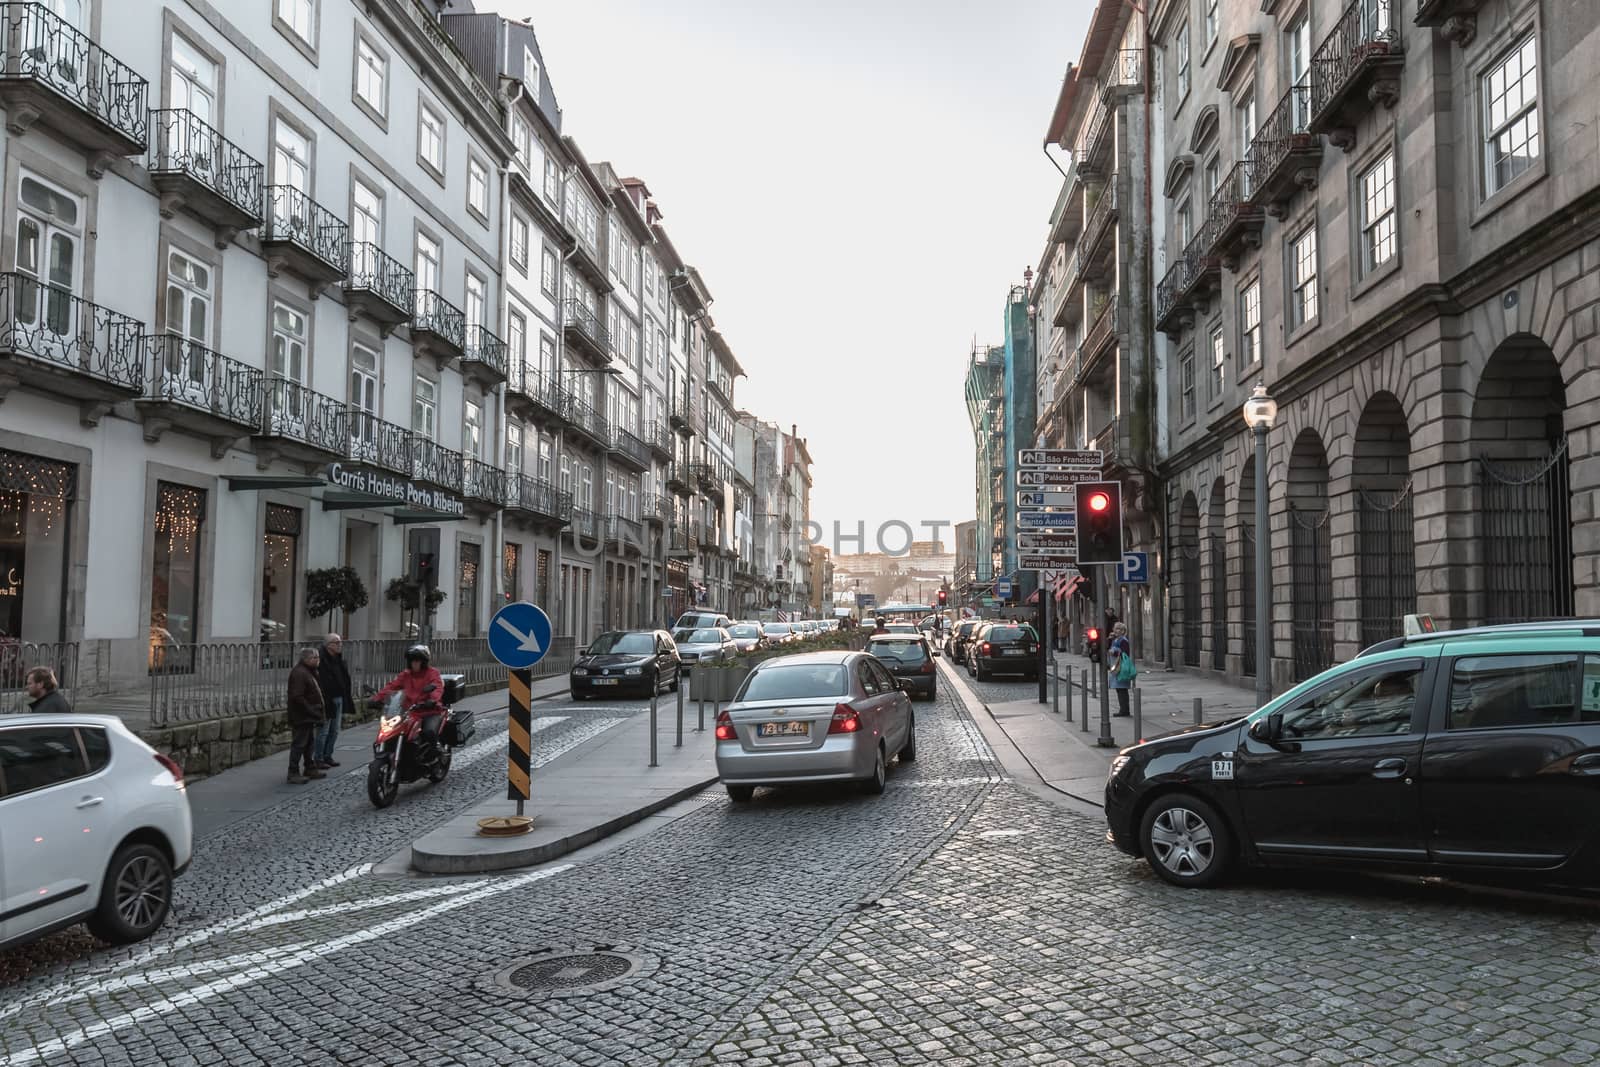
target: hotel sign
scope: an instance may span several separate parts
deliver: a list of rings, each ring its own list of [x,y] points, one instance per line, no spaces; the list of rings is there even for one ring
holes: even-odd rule
[[[351,492],[383,498],[406,507],[460,516],[465,515],[465,505],[460,497],[447,492],[422,486],[407,478],[367,467],[336,462],[328,466],[325,476],[330,485]]]

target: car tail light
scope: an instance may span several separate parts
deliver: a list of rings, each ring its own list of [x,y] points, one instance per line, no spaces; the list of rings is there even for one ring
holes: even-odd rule
[[[154,754],[154,759],[170,773],[179,784],[183,783],[184,773],[180,765],[167,756],[158,752]]]
[[[715,728],[715,738],[720,741],[730,741],[736,739],[736,735],[729,711],[724,710],[717,716]]]
[[[987,655],[992,652],[992,646],[990,642],[984,641],[981,646],[981,650],[983,654]]]
[[[919,673],[924,674],[931,674],[936,673],[936,667],[930,658],[923,663],[919,669]]]
[[[859,713],[849,704],[841,703],[836,706],[829,725],[828,734],[841,734],[857,732],[862,728]]]

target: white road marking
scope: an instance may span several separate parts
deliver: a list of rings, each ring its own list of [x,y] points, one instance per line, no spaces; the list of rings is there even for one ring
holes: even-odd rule
[[[68,995],[54,999],[52,1006],[143,986],[150,986],[177,979],[194,978],[202,975],[237,970],[259,961],[262,957],[277,958],[300,951],[317,943],[313,942],[296,942],[221,958],[150,970],[137,974],[108,979],[81,988]]]
[[[360,931],[274,959],[263,953],[254,954],[248,969],[80,1029],[0,1060],[0,1067],[21,1067],[124,1029],[223,995],[239,991],[264,979],[302,967],[352,947],[374,941],[447,912],[571,870],[573,863],[533,872],[512,879],[490,883],[420,911],[405,914]]]
[[[280,925],[354,911],[365,910],[411,901],[449,895],[462,891],[462,883],[452,883],[373,898],[348,901],[316,908],[302,909],[277,913],[258,919],[237,932],[245,933]]]

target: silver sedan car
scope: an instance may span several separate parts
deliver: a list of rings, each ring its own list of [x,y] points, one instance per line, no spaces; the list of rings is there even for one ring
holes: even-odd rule
[[[717,770],[731,798],[738,803],[749,800],[757,786],[820,781],[855,781],[868,793],[883,793],[890,758],[910,762],[916,758],[914,713],[907,693],[875,657],[857,651],[831,651],[801,654],[763,662],[751,672],[734,701],[718,716],[715,726]]]
[[[694,665],[701,662],[714,662],[734,658],[738,650],[735,641],[727,629],[720,627],[702,627],[691,629],[679,629],[672,634],[680,655],[682,669],[689,670]]]

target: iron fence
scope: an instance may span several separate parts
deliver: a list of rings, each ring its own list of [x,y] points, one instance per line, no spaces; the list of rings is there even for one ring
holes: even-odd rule
[[[411,474],[413,478],[459,491],[462,487],[464,478],[464,458],[460,452],[445,447],[417,433],[411,433]]]
[[[466,324],[465,313],[432,289],[414,289],[413,314],[411,328],[415,331],[425,331],[438,337],[457,350],[462,349],[465,343]]]
[[[1403,39],[1395,23],[1394,0],[1353,0],[1340,15],[1336,24],[1313,55],[1311,67],[1311,116],[1319,116],[1340,97],[1351,80],[1369,60],[1399,54],[1403,48]]]
[[[1331,582],[1330,512],[1326,509],[1308,510],[1291,505],[1289,509],[1292,576],[1291,620],[1294,682],[1302,681],[1333,665],[1333,628]]]
[[[331,211],[319,204],[303,191],[289,185],[271,185],[266,188],[268,208],[262,241],[294,244],[325,264],[343,273],[349,266],[348,225]]]
[[[612,355],[611,339],[607,328],[594,311],[578,300],[568,300],[563,305],[564,323],[567,328],[575,330],[595,348],[604,358],[609,359]]]
[[[1104,67],[1102,75],[1103,92],[1118,88],[1142,88],[1144,73],[1144,51],[1140,49],[1123,49],[1111,54]]]
[[[33,642],[7,641],[0,644],[0,713],[22,713],[28,710],[28,697],[25,684],[26,672],[36,667],[49,667],[56,675],[58,687],[70,702],[75,702],[78,676],[79,646],[76,642]]]
[[[173,333],[145,336],[148,364],[145,399],[177,404],[252,428],[260,424],[263,407],[263,372]]]
[[[142,388],[142,362],[140,348],[143,325],[138,321],[78,297],[66,288],[47,284],[21,272],[0,272],[0,350],[89,376],[136,393]]]
[[[151,111],[152,140],[149,152],[149,171],[155,175],[182,175],[200,184],[239,211],[258,221],[261,217],[265,182],[263,165],[237,145],[223,137],[218,130],[185,108]]]
[[[148,137],[147,81],[54,11],[49,4],[36,2],[8,2],[3,4],[3,52],[0,56],[0,79],[34,81],[73,103],[128,140],[144,148]]]
[[[570,494],[561,491],[552,483],[524,474],[520,474],[509,480],[507,503],[509,507],[548,519],[564,523],[570,520],[572,508]]]
[[[345,416],[350,429],[346,457],[352,460],[376,465],[397,473],[411,474],[412,470],[413,433],[405,427],[383,420],[373,413],[352,405],[346,408]]]
[[[1569,463],[1568,443],[1563,439],[1546,459],[1529,462],[1497,462],[1480,457],[1480,521],[1482,526],[1485,623],[1493,624],[1571,616],[1574,610]]]
[[[507,368],[507,343],[482,325],[474,325],[467,328],[466,335],[464,361],[478,363],[500,377],[505,377]]]
[[[351,245],[349,269],[343,288],[353,292],[370,292],[398,311],[403,313],[412,307],[415,277],[412,271],[371,242],[356,242]]]
[[[508,503],[509,476],[506,471],[475,457],[466,457],[464,461],[463,484],[465,494],[474,499],[500,505]]]
[[[343,403],[286,379],[267,376],[260,436],[289,439],[312,446],[335,455],[342,454],[346,446],[348,420]]]
[[[1248,154],[1255,191],[1274,182],[1279,170],[1290,157],[1291,151],[1312,147],[1317,137],[1309,131],[1311,89],[1309,79],[1305,78],[1290,88],[1266,119],[1251,142]]]
[[[1398,491],[1386,495],[1358,489],[1357,557],[1360,604],[1360,634],[1363,648],[1401,634],[1404,616],[1416,611],[1415,563],[1412,485],[1408,483]]]

